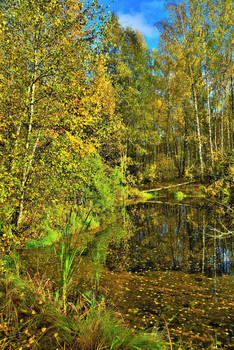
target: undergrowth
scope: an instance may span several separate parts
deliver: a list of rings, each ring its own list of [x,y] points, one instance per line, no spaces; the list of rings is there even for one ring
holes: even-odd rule
[[[58,271],[57,279],[53,280],[38,272],[32,276],[25,272],[20,263],[19,258],[13,260],[1,270],[0,279],[0,350],[24,350],[28,348],[44,350],[100,350],[104,349],[119,350],[154,350],[167,349],[167,343],[164,337],[155,330],[149,333],[141,332],[136,333],[124,325],[122,321],[116,318],[115,312],[107,308],[105,299],[99,294],[98,271],[95,273],[94,284],[86,294],[79,293],[79,282],[72,278],[78,273],[81,255],[86,247],[78,245],[74,239],[73,234],[77,229],[78,216],[72,210],[67,218],[66,225],[62,232],[57,254]],[[80,237],[87,230],[89,223],[87,218],[83,227],[78,233]]]
[[[123,323],[115,318],[114,312],[107,309],[104,299],[98,300],[95,296],[95,302],[89,297],[79,294],[74,298],[74,290],[70,288],[66,300],[66,314],[64,311],[64,301],[55,297],[54,281],[47,279],[45,275],[41,277],[39,275],[29,276],[20,276],[12,273],[0,279],[1,284],[0,291],[1,298],[0,329],[0,348],[3,350],[14,349],[23,350],[28,348],[45,350],[66,349],[88,350],[95,349],[124,349],[128,350],[135,349],[167,349],[167,345],[163,337],[156,332],[134,334],[134,331],[125,327]]]

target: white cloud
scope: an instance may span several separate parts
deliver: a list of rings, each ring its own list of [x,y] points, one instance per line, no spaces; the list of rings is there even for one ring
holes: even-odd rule
[[[131,6],[132,1],[130,1],[130,6],[128,10],[119,11],[118,15],[120,24],[124,27],[132,27],[133,30],[138,30],[144,36],[149,47],[157,46],[160,35],[159,31],[155,26],[156,23],[167,16],[167,12],[164,5],[166,0],[144,0],[140,2],[137,10],[134,10],[134,5]]]
[[[143,14],[141,13],[135,13],[131,14],[118,14],[120,24],[124,27],[132,27],[132,29],[137,30],[144,36],[148,38],[152,38],[156,36],[157,36],[156,31],[153,26],[153,25],[148,24]]]

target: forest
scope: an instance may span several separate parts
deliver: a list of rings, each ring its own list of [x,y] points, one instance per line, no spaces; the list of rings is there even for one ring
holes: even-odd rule
[[[158,50],[149,51],[141,33],[121,27],[115,14],[110,15],[101,4],[75,1],[4,1],[1,5],[1,64],[0,73],[1,95],[0,99],[1,130],[0,141],[1,163],[1,229],[5,232],[16,231],[23,225],[35,225],[47,215],[55,216],[68,203],[79,203],[87,210],[91,209],[98,214],[111,209],[121,187],[136,186],[180,178],[227,182],[226,186],[233,184],[233,128],[234,106],[233,83],[233,38],[232,1],[206,1],[167,3],[169,18],[156,24],[161,33],[160,44]]]
[[[157,49],[149,50],[140,32],[121,26],[117,15],[97,0],[5,0],[0,2],[0,216],[0,272],[4,275],[12,262],[16,264],[17,251],[22,249],[29,240],[39,240],[56,231],[60,231],[69,226],[72,219],[71,208],[77,212],[79,224],[89,225],[93,228],[100,226],[106,219],[111,217],[116,207],[141,190],[188,181],[195,181],[207,188],[210,194],[219,199],[224,195],[231,195],[233,191],[234,162],[233,154],[234,87],[233,64],[233,0],[200,0],[165,1],[169,17],[154,25],[160,32],[160,43]],[[3,349],[16,349],[8,338],[3,345]],[[29,345],[36,349],[47,349],[38,345],[28,337]],[[62,289],[63,311],[67,309],[65,305],[66,291]],[[65,349],[64,343],[57,341],[58,349]],[[25,349],[26,343],[19,343],[17,349]],[[66,349],[92,349],[80,346]],[[108,349],[125,349],[122,345]],[[0,335],[7,333],[2,325]],[[47,329],[47,325],[42,324],[41,329]],[[138,349],[134,346],[127,349]]]

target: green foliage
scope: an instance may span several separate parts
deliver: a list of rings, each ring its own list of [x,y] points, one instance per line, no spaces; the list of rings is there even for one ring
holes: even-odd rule
[[[121,185],[120,185],[122,178],[120,169],[116,166],[113,170],[108,168],[102,161],[99,155],[97,154],[93,157],[88,157],[88,155],[81,166],[86,169],[86,173],[84,170],[84,177],[86,181],[82,183],[80,188],[81,196],[81,202],[85,204],[86,207],[92,209],[92,215],[96,214],[100,215],[106,212],[114,210],[114,205],[116,201],[116,197],[121,191]],[[82,182],[82,176],[81,179]]]
[[[76,175],[76,182],[69,197],[74,197],[69,201],[79,210],[79,214],[76,219],[76,224],[80,229],[84,223],[86,214],[90,211],[89,218],[91,228],[99,227],[107,214],[113,211],[118,197],[121,196],[122,191],[122,187],[121,183],[122,179],[122,173],[119,167],[111,169],[105,165],[98,154],[95,156],[90,155],[84,158],[80,164],[79,174]],[[56,202],[55,197],[50,204],[42,210],[39,219],[39,223],[35,223],[35,231],[40,233],[35,233],[35,238],[31,239],[26,242],[25,248],[35,248],[50,244],[59,239],[62,234],[62,229],[66,224],[63,219],[68,211],[67,206],[63,203]],[[75,193],[75,186],[77,186],[77,190]]]
[[[12,251],[8,252],[8,253],[3,255],[3,257],[0,253],[0,275],[3,274],[7,275],[10,273],[12,273],[19,274],[20,260],[19,255],[15,249]]]
[[[156,81],[155,72],[153,62],[153,53],[149,51],[141,34],[129,28],[125,28],[121,27],[115,14],[112,14],[112,17],[107,26],[104,34],[103,41],[104,50],[107,54],[107,65],[109,74],[115,90],[116,100],[116,111],[122,118],[124,126],[123,135],[124,136],[122,141],[124,145],[122,156],[127,158],[128,162],[127,167],[132,175],[140,177],[147,161],[151,158],[154,151],[154,147],[158,144],[160,137],[157,129],[155,126],[156,122],[155,107],[154,105]]]
[[[64,217],[68,214],[68,207],[64,208],[64,204],[55,203],[50,205],[52,206],[47,206],[44,211],[39,218],[40,221],[35,223],[32,222],[31,231],[35,233],[32,234],[33,237],[25,241],[24,249],[32,249],[50,245],[60,239],[62,234],[62,227],[66,226],[66,221],[64,221]],[[82,222],[79,224],[82,225]]]
[[[106,77],[103,56],[95,51],[106,17],[102,7],[95,1],[86,2],[84,6],[69,0],[42,2],[24,0],[13,4],[9,0],[1,4],[0,28],[2,33],[0,43],[1,58],[0,71],[1,78],[0,117],[0,148],[1,160],[0,191],[1,195],[0,214],[5,225],[20,226],[34,211],[39,217],[44,208],[44,203],[67,201],[78,188],[76,176],[80,171],[80,164],[85,153],[93,153],[104,140],[108,141],[113,130],[117,132],[118,126],[113,123],[114,101],[111,85]]]
[[[160,181],[171,180],[176,177],[177,170],[174,162],[172,158],[166,157],[163,155],[161,155],[157,162],[150,164],[147,166],[144,174],[146,179],[150,181],[151,182]]]
[[[113,349],[162,349],[165,344],[154,334],[137,336],[112,319],[112,314],[104,308],[104,300],[99,306],[92,289],[86,297],[75,298],[72,283],[77,273],[83,251],[87,247],[87,256],[97,264],[94,290],[99,287],[99,264],[105,262],[109,243],[113,241],[126,261],[125,247],[118,246],[124,231],[112,224],[92,241],[92,234],[87,234],[87,212],[90,226],[97,227],[112,213],[117,202],[126,199],[129,193],[146,201],[158,193],[129,191],[129,187],[146,182],[173,180],[176,176],[191,179],[214,173],[220,179],[208,187],[208,194],[228,198],[232,194],[233,168],[233,85],[231,73],[232,61],[231,53],[232,1],[218,2],[189,0],[179,4],[168,2],[169,18],[158,26],[161,31],[160,48],[156,51],[149,51],[141,34],[129,28],[121,27],[115,15],[106,23],[107,15],[99,1],[48,0],[31,0],[11,1],[7,0],[0,3],[0,244],[0,272],[6,276],[0,289],[1,307],[0,345],[3,349],[46,348]],[[20,263],[16,249],[23,246],[29,236],[25,247],[34,249],[59,241],[57,255],[58,263],[57,280],[51,281],[45,277],[20,275]],[[182,192],[176,192],[175,197],[179,201],[187,196]],[[68,212],[71,205],[80,213]],[[147,240],[145,246],[156,244]],[[124,212],[124,227],[128,225]],[[164,244],[163,240],[158,240],[157,244]],[[132,235],[130,224],[128,234]],[[137,267],[140,262],[133,260]]]
[[[108,15],[97,1],[89,1],[82,5],[71,0],[53,1],[34,1],[23,0],[14,4],[10,1],[1,2],[0,31],[0,86],[2,93],[0,97],[0,230],[4,233],[13,231],[19,235],[20,227],[32,227],[41,234],[40,226],[50,210],[51,222],[58,222],[58,211],[68,205],[80,205],[84,214],[92,208],[93,224],[98,225],[102,215],[112,211],[118,197],[127,197],[129,186],[146,182],[173,180],[176,176],[189,178],[204,177],[204,171],[217,174],[231,180],[233,175],[232,146],[233,142],[231,92],[223,87],[230,78],[231,63],[229,55],[231,20],[230,1],[217,3],[217,11],[209,0],[202,4],[188,0],[180,5],[167,4],[170,18],[159,26],[161,33],[160,47],[158,51],[149,51],[141,34],[129,28],[122,28],[115,14],[107,21]],[[204,27],[208,38],[204,40]],[[211,111],[214,111],[215,117],[211,119]],[[222,35],[224,28],[227,35]],[[52,232],[51,241],[55,238]]]
[[[156,191],[152,192],[142,191],[137,191],[134,195],[134,197],[138,198],[143,201],[145,201],[149,200],[158,196],[158,192]]]
[[[174,196],[175,196],[175,197],[178,201],[182,200],[187,197],[187,195],[181,191],[177,191]]]
[[[56,230],[50,230],[45,236],[39,239],[38,238],[36,239],[28,240],[26,243],[24,248],[27,249],[36,249],[41,247],[50,245],[57,241],[61,236],[61,233]]]
[[[159,48],[156,54],[156,60],[160,70],[158,78],[159,80],[158,99],[161,103],[157,106],[160,117],[158,124],[162,137],[159,152],[173,159],[179,177],[202,178],[209,174],[218,172],[226,173],[228,156],[233,148],[233,125],[231,121],[233,117],[233,86],[229,91],[225,91],[225,81],[232,81],[229,70],[232,65],[232,58],[229,54],[232,44],[232,2],[228,0],[224,2],[219,0],[216,4],[209,0],[200,2],[196,0],[188,0],[181,2],[167,2],[166,7],[169,15],[167,20],[156,23],[161,34]],[[157,158],[162,158],[160,153]]]

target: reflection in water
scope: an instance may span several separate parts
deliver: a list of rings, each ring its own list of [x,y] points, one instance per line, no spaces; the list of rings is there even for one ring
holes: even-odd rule
[[[137,329],[165,329],[165,320],[168,325],[172,341],[187,344],[183,348],[196,350],[213,348],[215,334],[223,349],[229,350],[234,349],[233,338],[233,295],[234,291],[233,276],[233,263],[234,237],[219,239],[215,231],[209,230],[210,226],[219,231],[223,231],[223,225],[230,230],[231,218],[223,207],[206,206],[201,203],[175,203],[149,202],[126,206],[123,221],[122,216],[104,230],[94,233],[88,231],[86,236],[81,238],[87,241],[87,247],[73,282],[77,285],[77,289],[82,292],[89,289],[98,274],[100,279],[98,286],[108,302],[119,312],[126,323]],[[55,246],[34,250],[24,251],[26,272],[37,273],[39,269],[54,281],[58,280],[57,271],[57,259],[54,253]]]
[[[106,259],[106,268],[101,277],[101,284],[115,307],[119,310],[125,321],[133,327],[163,329],[166,320],[170,331],[171,339],[175,342],[179,342],[189,349],[205,349],[212,348],[215,334],[223,349],[234,349],[233,338],[233,274],[234,268],[233,259],[234,237],[218,238],[218,231],[223,231],[223,225],[230,231],[231,218],[225,208],[201,203],[165,203],[153,201],[126,206],[128,220],[124,220],[125,233],[117,244],[114,236],[110,244]]]
[[[126,234],[129,238],[120,244],[112,246],[107,258],[107,266],[112,269],[124,269],[132,272],[166,270],[180,270],[189,273],[203,273],[207,276],[212,277],[224,275],[232,275],[234,271],[233,256],[233,237],[229,237],[220,239],[217,232],[223,230],[223,226],[230,227],[231,218],[222,206],[221,208],[209,205],[199,204],[176,204],[172,205],[168,203],[156,202],[147,202],[127,206],[127,211],[129,218],[129,222],[126,226]],[[216,231],[210,231],[209,227],[213,227]]]

